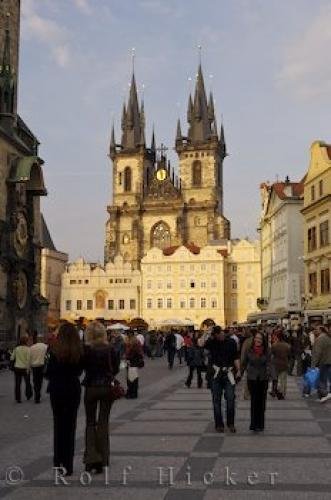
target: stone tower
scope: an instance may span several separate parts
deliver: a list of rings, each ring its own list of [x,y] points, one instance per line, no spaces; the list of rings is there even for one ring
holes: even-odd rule
[[[194,95],[194,99],[189,95],[187,114],[188,130],[186,137],[182,135],[180,120],[177,124],[176,143],[176,150],[179,157],[180,174],[183,197],[188,209],[187,213],[188,239],[204,246],[212,240],[226,239],[230,237],[229,221],[223,217],[223,162],[226,156],[226,146],[223,125],[221,127],[220,135],[218,135],[217,124],[214,107],[213,96],[211,92],[208,101],[207,99],[201,65],[199,65]],[[202,234],[201,227],[207,227],[207,235]]]
[[[2,71],[6,69],[5,67],[8,63],[10,59],[11,67],[11,75],[16,88],[14,93],[13,106],[13,112],[16,113],[17,107],[17,86],[19,63],[19,57],[20,11],[20,0],[0,0],[0,32],[2,35],[0,38],[0,49],[1,59],[0,63]],[[4,54],[8,61],[2,59]]]

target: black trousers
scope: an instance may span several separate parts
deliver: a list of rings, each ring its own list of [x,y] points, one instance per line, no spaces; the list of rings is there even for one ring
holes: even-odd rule
[[[168,362],[169,368],[173,369],[174,360],[176,352],[176,349],[168,349],[167,352]]]
[[[259,429],[263,430],[265,425],[265,415],[266,401],[268,385],[268,381],[264,380],[248,380],[248,386],[251,397],[251,424],[250,426],[251,430]]]
[[[109,386],[96,386],[92,387],[86,387],[84,400],[86,416],[85,450],[84,459],[84,463],[91,465],[98,464],[105,466],[109,465],[109,417],[112,404],[110,397],[110,390]]]
[[[32,367],[33,382],[34,396],[35,401],[38,402],[40,401],[42,385],[43,383],[43,374],[44,368],[43,366],[40,366],[36,367]]]
[[[81,395],[81,388],[79,383],[73,387],[51,390],[50,397],[53,414],[54,430],[54,452],[53,463],[54,467],[65,467],[67,472],[72,473],[73,469],[73,463],[75,447],[75,440],[77,416]]]
[[[186,384],[189,388],[191,385],[195,370],[196,370],[197,374],[197,383],[199,388],[201,388],[203,383],[202,376],[201,377],[202,370],[200,366],[189,366],[189,373],[186,382]]]
[[[15,398],[17,402],[21,402],[21,389],[22,379],[24,379],[25,385],[25,394],[27,399],[29,400],[32,396],[32,389],[30,379],[30,374],[27,369],[15,368],[14,372],[15,374]]]

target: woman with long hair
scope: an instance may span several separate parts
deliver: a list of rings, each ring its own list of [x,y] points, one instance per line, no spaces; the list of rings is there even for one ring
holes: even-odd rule
[[[108,343],[107,336],[107,332],[103,324],[97,321],[93,321],[88,326],[85,333],[85,377],[83,383],[85,387],[85,393],[84,400],[86,416],[85,450],[84,457],[85,469],[89,472],[102,473],[104,467],[109,466],[109,418],[112,402],[110,395],[110,389],[112,381],[119,370],[120,357],[113,347]]]
[[[75,446],[75,440],[77,416],[81,395],[81,389],[80,378],[83,368],[83,353],[78,333],[75,326],[67,322],[60,326],[56,340],[50,349],[46,367],[46,376],[49,380],[48,390],[50,394],[50,399],[53,413],[54,429],[54,452],[53,463],[54,467],[64,467],[67,476],[73,475],[73,462]]]
[[[247,382],[251,400],[251,418],[250,429],[251,431],[260,432],[264,430],[265,422],[265,413],[269,374],[270,357],[266,339],[261,332],[256,332],[255,334],[250,348],[248,348],[244,356],[242,366],[242,374],[246,369],[247,373]]]

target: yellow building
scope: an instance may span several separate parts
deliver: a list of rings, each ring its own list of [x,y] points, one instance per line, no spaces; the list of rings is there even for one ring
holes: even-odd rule
[[[113,263],[108,263],[104,268],[99,264],[86,263],[82,258],[68,265],[62,276],[61,301],[61,318],[73,321],[77,320],[81,317],[91,320],[98,318],[122,320],[130,320],[138,316],[140,296],[140,271],[133,271],[130,263],[124,263],[122,256],[116,256]]]
[[[186,322],[191,322],[198,329],[204,320],[211,319],[216,323],[225,326],[225,298],[224,287],[225,261],[228,247],[221,249],[215,246],[207,246],[200,248],[192,244],[184,246],[169,247],[165,249],[153,248],[146,253],[141,262],[142,282],[142,300],[141,304],[142,316],[151,327],[158,327],[163,321],[174,319]]]
[[[257,311],[257,300],[260,295],[261,287],[261,271],[260,248],[260,241],[251,241],[244,239],[242,240],[232,240],[229,249],[229,254],[227,258],[226,277],[226,319],[227,325],[231,325],[235,323],[242,323],[246,321],[248,315]]]
[[[311,158],[309,167],[304,182],[304,205],[302,211],[304,222],[304,253],[305,275],[305,298],[306,309],[318,310],[331,308],[330,279],[330,270],[331,248],[329,232],[331,212],[331,146],[321,141],[315,141],[311,147]]]

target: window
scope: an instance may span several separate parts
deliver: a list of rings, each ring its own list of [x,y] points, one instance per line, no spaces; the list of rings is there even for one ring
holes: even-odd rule
[[[169,309],[173,308],[172,307],[172,298],[167,298],[167,302],[166,302],[168,310]]]
[[[181,309],[185,309],[186,307],[186,302],[185,298],[181,298],[180,301],[180,307]]]
[[[89,280],[87,278],[85,281],[85,284],[89,284]]]
[[[147,282],[147,289],[151,289],[152,287],[152,282],[153,281],[149,280]]]
[[[204,289],[206,288],[206,282],[201,282],[201,288]]]
[[[217,308],[217,300],[216,298],[212,298],[211,301],[211,308]]]
[[[320,180],[319,183],[319,196],[323,196],[323,180]]]
[[[163,287],[163,282],[162,281],[158,281],[157,286],[158,289],[162,289]]]
[[[206,299],[204,296],[202,299],[201,297],[200,304],[201,308],[206,308]]]
[[[171,239],[170,230],[169,226],[165,223],[164,222],[160,222],[154,226],[151,231],[151,245],[152,247],[156,247],[162,249],[169,247],[171,243]]]
[[[78,310],[82,310],[82,300],[77,300],[76,309]]]
[[[152,299],[150,298],[148,298],[146,303],[147,309],[151,309],[152,307]]]
[[[232,280],[232,289],[235,290],[237,289],[237,280]]]
[[[311,201],[314,201],[315,199],[315,186],[311,186]]]
[[[102,291],[97,291],[95,295],[96,307],[98,309],[104,309],[105,307],[105,293]]]
[[[190,286],[191,288],[195,288],[195,281],[193,280],[190,281]]]
[[[112,299],[110,300],[108,300],[108,309],[110,310],[114,310],[114,300]]]
[[[109,279],[109,283],[112,284],[113,284],[114,280],[113,279]]]
[[[119,308],[120,310],[124,310],[125,308],[125,301],[124,299],[120,299],[119,302]]]
[[[87,310],[93,310],[93,300],[87,300]]]
[[[131,169],[128,165],[124,170],[124,191],[126,192],[130,192],[132,188],[132,174]]]
[[[217,283],[214,279],[211,283],[211,287],[214,288],[218,287],[217,286]]]
[[[136,300],[134,299],[130,299],[130,309],[132,310],[136,309]]]
[[[320,224],[320,245],[321,247],[326,246],[329,244],[329,232],[328,234],[329,226],[329,222],[327,221],[325,221]]]
[[[195,308],[195,298],[193,297],[191,297],[189,301],[189,304],[190,308]]]
[[[71,310],[71,306],[72,304],[71,300],[67,300],[66,303],[66,310],[69,311]]]
[[[326,294],[330,293],[330,275],[329,268],[325,269],[322,269],[321,272],[321,294]]]
[[[194,161],[192,167],[192,186],[199,187],[201,186],[202,176],[202,169],[201,162],[197,160],[198,161]]]
[[[78,284],[82,284],[82,280],[78,280]]]
[[[167,289],[171,289],[172,287],[172,283],[173,282],[169,281],[167,283]]]
[[[232,265],[232,272],[237,272],[237,265]]]
[[[158,298],[157,301],[157,308],[162,309],[163,307],[163,300],[162,298]]]
[[[308,229],[308,251],[310,252],[316,249],[317,246],[316,241],[316,227],[312,227]]]
[[[309,291],[312,295],[316,295],[317,293],[317,273],[315,272],[311,272],[313,273],[309,273]]]
[[[76,284],[76,280],[71,279],[70,281],[70,285],[75,284]]]

